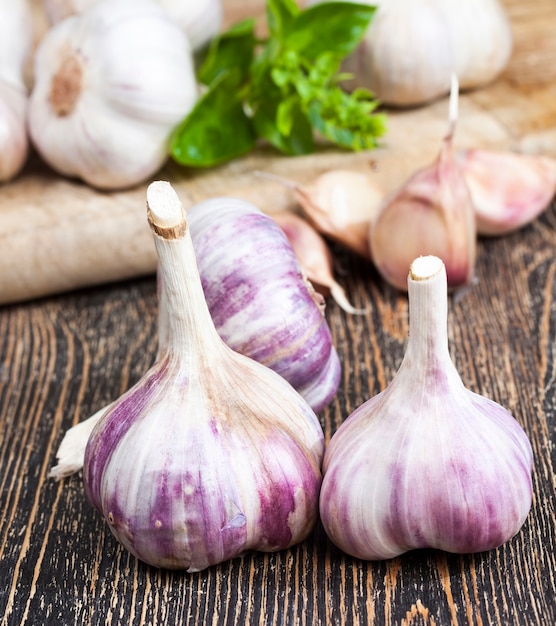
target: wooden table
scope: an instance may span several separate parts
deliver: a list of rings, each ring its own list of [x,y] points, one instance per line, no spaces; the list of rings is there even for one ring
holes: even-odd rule
[[[473,555],[453,555],[430,550],[415,552],[386,562],[366,563],[347,556],[331,545],[320,526],[304,544],[273,555],[251,554],[195,574],[157,570],[140,563],[117,544],[107,526],[86,500],[80,474],[58,483],[47,478],[64,431],[121,394],[147,370],[156,354],[156,293],[153,275],[2,306],[0,317],[0,626],[88,624],[92,625],[263,624],[370,624],[440,626],[556,625],[555,491],[556,437],[556,213],[553,205],[535,222],[518,233],[503,238],[480,241],[476,273],[478,281],[459,301],[450,301],[449,328],[451,351],[466,386],[508,407],[530,436],[535,457],[533,508],[519,535],[497,550]],[[407,337],[407,298],[382,282],[371,265],[336,247],[335,251],[346,272],[341,278],[354,305],[369,308],[366,316],[348,316],[330,301],[326,313],[343,366],[341,388],[330,406],[320,414],[327,440],[349,412],[389,383],[401,361]],[[554,94],[553,85],[515,80],[526,61],[527,46],[517,37],[517,52],[504,80],[463,103],[472,114],[479,103],[503,122],[509,110],[496,105],[506,93],[509,108],[521,109],[510,97],[526,93],[535,107]],[[555,14],[544,0],[528,3],[533,10],[526,16],[523,3],[507,0],[518,30],[535,22],[541,30]],[[548,114],[527,126],[512,126],[508,141],[534,137],[550,142],[553,121]],[[22,179],[5,188],[13,193],[35,176],[59,187],[59,180],[34,163]],[[320,161],[302,160],[306,176],[346,156],[326,154]],[[434,104],[414,114],[444,117],[444,105]],[[249,159],[219,171],[223,175],[253,166]],[[0,190],[0,211],[11,204],[11,195]],[[409,118],[401,116],[394,126],[402,131]],[[0,269],[4,275],[15,268],[16,260]],[[280,168],[280,157],[268,161]],[[277,204],[285,200],[275,189]]]

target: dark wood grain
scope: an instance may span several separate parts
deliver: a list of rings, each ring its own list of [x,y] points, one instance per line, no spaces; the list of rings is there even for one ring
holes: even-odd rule
[[[274,555],[251,554],[195,574],[160,571],[142,564],[120,547],[86,499],[79,474],[59,484],[46,477],[64,431],[120,394],[139,378],[155,357],[156,295],[153,277],[0,309],[0,613],[2,626],[88,624],[211,624],[304,624],[471,625],[551,625],[556,623],[555,532],[556,326],[556,214],[553,206],[538,221],[512,236],[480,241],[476,285],[449,304],[450,349],[466,386],[507,406],[530,435],[535,457],[533,509],[520,533],[500,549],[475,555],[451,555],[434,551],[414,552],[386,562],[367,563],[348,557],[330,544],[320,526],[304,544]],[[354,408],[389,382],[400,364],[407,337],[407,298],[384,284],[368,264],[336,248],[337,258],[346,271],[343,281],[354,304],[369,308],[365,316],[348,316],[331,302],[326,313],[343,363],[343,380],[336,398],[321,416],[327,439]]]

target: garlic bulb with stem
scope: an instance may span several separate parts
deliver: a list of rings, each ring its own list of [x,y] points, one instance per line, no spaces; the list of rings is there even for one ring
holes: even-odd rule
[[[370,229],[370,251],[374,263],[385,280],[400,290],[407,290],[407,269],[415,257],[422,255],[435,255],[441,258],[446,266],[450,288],[461,288],[471,283],[474,273],[477,237],[474,209],[469,191],[455,158],[452,144],[458,113],[458,85],[456,77],[452,75],[452,84],[449,109],[449,130],[443,141],[438,157],[434,163],[418,171],[396,192],[384,204]]]
[[[222,0],[199,0],[195,2],[179,0],[156,0],[186,34],[194,51],[199,50],[206,46],[219,32],[222,24],[223,13]],[[106,0],[44,0],[48,16],[52,23],[57,23],[73,15],[82,13],[90,7]]]
[[[298,393],[279,374],[231,350],[218,336],[205,301],[186,218],[179,199],[169,184],[156,180],[147,190],[148,215],[158,253],[168,310],[168,347],[145,376],[105,412],[89,438],[85,455],[84,486],[91,503],[103,514],[116,538],[138,558],[154,566],[196,571],[243,554],[247,550],[278,551],[305,539],[317,521],[321,460],[324,446],[322,429],[315,415]]]
[[[188,221],[206,298],[218,332],[230,347],[270,367],[291,383],[315,411],[323,410],[337,393],[341,375],[341,366],[323,310],[324,304],[303,275],[293,250],[284,233],[274,220],[247,201],[231,198],[214,198],[194,206],[188,210]],[[108,408],[104,406],[92,416],[67,431],[57,451],[57,464],[51,469],[50,476],[59,480],[81,469],[88,438],[92,429]],[[158,289],[159,299],[158,324],[158,359],[168,346],[169,314],[163,278],[159,271]]]
[[[364,314],[366,309],[357,309],[349,302],[344,289],[335,279],[333,275],[333,265],[331,252],[325,241],[315,229],[303,218],[289,211],[282,211],[271,214],[271,216],[285,233],[299,261],[304,274],[317,291],[326,295],[330,294],[334,300],[347,314]]]
[[[64,20],[48,31],[40,43],[35,58],[35,82],[31,95],[29,111],[29,129],[33,143],[45,161],[62,174],[80,178],[91,185],[103,189],[121,189],[135,185],[149,178],[167,159],[169,138],[173,129],[189,112],[198,98],[191,47],[186,37],[161,7],[152,0],[111,0],[94,6],[83,13]]]
[[[412,549],[433,548],[456,553],[486,551],[502,545],[519,531],[529,512],[532,500],[532,449],[526,433],[510,413],[497,403],[466,389],[450,357],[447,336],[447,284],[445,267],[439,257],[417,258],[412,264],[408,280],[409,294],[409,338],[405,355],[397,374],[386,389],[363,404],[351,414],[333,435],[325,453],[320,509],[323,525],[332,542],[349,554],[367,560],[389,559]]]
[[[370,259],[369,246],[369,228],[379,211],[384,199],[384,192],[378,181],[362,172],[351,170],[338,169],[325,172],[317,177],[311,184],[302,185],[267,172],[257,172],[258,175],[268,178],[292,189],[305,216],[317,230],[366,259]]]
[[[519,229],[532,221],[546,209],[556,194],[556,159],[546,156],[521,154],[508,151],[477,149],[468,149],[457,152],[457,161],[470,192],[475,212],[478,235],[491,236],[504,235]]]
[[[383,104],[398,106],[413,106],[425,103],[448,93],[450,74],[456,73],[462,89],[471,89],[485,85],[495,79],[506,67],[512,51],[512,34],[511,25],[504,8],[499,0],[468,0],[461,2],[450,0],[415,0],[409,3],[405,0],[362,0],[364,4],[377,5],[377,11],[359,47],[344,63],[344,70],[354,76],[349,85],[369,88]]]

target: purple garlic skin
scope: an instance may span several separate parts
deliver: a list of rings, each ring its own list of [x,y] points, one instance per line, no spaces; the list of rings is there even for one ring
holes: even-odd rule
[[[389,559],[413,549],[434,548],[455,553],[466,553],[490,550],[503,544],[518,532],[527,517],[532,501],[532,449],[526,434],[511,414],[495,402],[466,389],[450,358],[446,330],[446,273],[433,277],[431,285],[409,280],[410,310],[410,332],[407,350],[397,375],[385,390],[364,403],[349,416],[332,437],[325,453],[319,515],[331,541],[350,555],[367,560]]]
[[[156,567],[197,571],[240,555],[249,550],[276,551],[304,540],[317,522],[324,436],[317,416],[296,390],[281,375],[228,347],[218,334],[205,301],[188,225],[182,205],[169,183],[154,181],[147,189],[148,216],[158,255],[167,315],[167,337],[155,363],[133,387],[106,409],[89,436],[84,456],[83,477],[86,495],[107,521],[112,533],[134,556]]]
[[[322,432],[315,416],[300,398],[295,410],[306,415],[306,424],[296,429],[281,418],[292,409],[277,389],[274,404],[268,399],[270,385],[250,377],[247,359],[240,359],[241,366],[227,372],[227,385],[210,389],[204,401],[203,416],[199,417],[200,396],[193,391],[193,380],[187,395],[184,390],[187,380],[173,380],[171,359],[165,358],[153,367],[136,387],[132,388],[109,410],[93,431],[85,452],[84,483],[89,500],[108,522],[111,531],[121,544],[139,559],[156,567],[196,571],[241,555],[248,550],[273,551],[284,549],[303,540],[313,530],[318,514],[318,497],[321,480],[320,467],[324,446]],[[231,419],[223,413],[228,396],[239,396],[237,412],[242,419]],[[260,392],[265,409],[255,414],[250,408]],[[290,386],[270,370],[272,385]]]
[[[341,365],[333,343],[329,328],[313,289],[304,279],[296,256],[284,232],[270,217],[248,202],[231,198],[215,198],[198,204],[188,211],[188,219],[206,300],[217,330],[222,338],[233,350],[250,357],[279,373],[299,392],[316,412],[327,406],[337,392],[341,374]]]

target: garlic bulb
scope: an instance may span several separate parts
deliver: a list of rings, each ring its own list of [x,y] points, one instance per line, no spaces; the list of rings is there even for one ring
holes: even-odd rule
[[[26,160],[28,152],[27,117],[27,89],[25,83],[25,67],[31,51],[33,37],[31,9],[27,0],[0,0],[0,183],[8,181],[20,171]]]
[[[8,181],[20,171],[26,160],[28,152],[28,143],[26,117],[27,105],[27,95],[24,89],[0,79],[0,182]]]
[[[154,566],[197,571],[252,550],[271,551],[283,549],[306,538],[317,520],[323,433],[315,414],[296,391],[277,373],[231,350],[219,338],[206,305],[183,207],[169,183],[153,182],[147,190],[148,213],[158,255],[169,315],[167,349],[144,377],[106,411],[91,434],[85,454],[84,481],[86,492],[93,505],[103,514],[116,538],[138,558]]]
[[[322,313],[324,304],[304,277],[288,240],[275,221],[248,202],[230,198],[214,198],[189,209],[188,221],[206,298],[218,332],[231,348],[273,369],[293,385],[315,411],[319,411],[329,404],[337,391],[341,374],[341,365],[332,341],[330,330]],[[50,470],[50,477],[60,480],[82,469],[85,450],[91,431],[109,407],[103,407],[92,416],[67,430],[57,452],[57,464]],[[164,279],[159,271],[158,358],[166,351],[169,341],[169,322],[168,299],[163,286]]]
[[[65,175],[79,177],[89,184],[102,189],[117,189],[132,186],[146,179],[159,169],[167,158],[169,137],[174,127],[193,108],[197,95],[191,48],[185,36],[161,8],[151,0],[100,2],[85,12],[62,21],[46,34],[37,50],[35,62],[35,83],[31,96],[29,111],[29,127],[32,140],[41,156],[55,169]]]
[[[466,183],[470,191],[476,217],[477,231],[479,235],[495,236],[510,233],[531,222],[548,207],[556,192],[556,159],[545,156],[538,156],[499,151],[475,149],[461,150],[457,155],[458,163]]]
[[[407,269],[415,257],[422,255],[434,255],[440,257],[446,265],[449,287],[458,288],[469,284],[473,278],[476,254],[476,234],[475,213],[470,194],[454,155],[452,144],[457,116],[457,81],[454,77],[450,102],[450,122],[448,134],[444,139],[438,157],[433,164],[418,171],[385,203],[371,227],[370,248],[372,259],[383,278],[402,291],[407,288]]]
[[[223,11],[221,0],[198,0],[194,2],[179,0],[156,0],[161,5],[186,34],[194,50],[199,50],[208,44],[212,38],[218,34],[222,25]],[[90,7],[106,0],[44,0],[48,15],[52,23],[57,23],[72,15],[82,13]]]
[[[496,403],[465,388],[450,358],[447,337],[447,292],[445,267],[437,257],[422,257],[413,262],[409,277],[409,339],[405,356],[397,374],[387,388],[354,411],[333,435],[325,454],[320,502],[320,514],[325,529],[332,541],[347,553],[367,560],[388,559],[417,548],[434,548],[457,553],[484,551],[501,545],[517,533],[527,517],[532,502],[532,449],[525,432],[508,411]]]
[[[312,285],[305,280],[294,252],[287,238],[276,222],[249,202],[232,198],[214,198],[195,205],[188,212],[191,233],[205,295],[214,322],[222,339],[233,349],[260,362],[279,373],[300,393],[315,411],[319,411],[329,404],[337,391],[341,374],[340,362],[333,344],[329,328]]]
[[[432,0],[407,2],[407,0],[362,0],[363,3],[377,6],[377,11],[358,49],[345,62],[344,69],[354,75],[353,85],[369,88],[385,104],[407,106],[422,104],[447,93],[451,73],[457,74],[462,89],[474,88],[487,84],[499,75],[508,63],[512,48],[512,35],[510,22],[499,0]]]
[[[0,0],[0,79],[23,90],[25,86],[24,74],[26,65],[32,50],[33,38],[32,10],[28,0]]]

